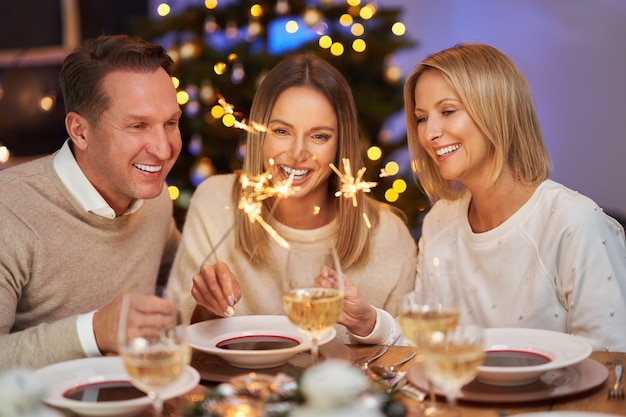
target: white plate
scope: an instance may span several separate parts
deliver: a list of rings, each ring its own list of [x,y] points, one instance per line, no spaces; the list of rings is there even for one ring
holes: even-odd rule
[[[475,380],[464,386],[459,397],[459,401],[475,403],[508,404],[525,403],[560,398],[582,393],[597,387],[604,383],[607,379],[609,374],[607,367],[591,358],[588,358],[577,364],[545,372],[536,382],[519,386],[497,386],[484,384]],[[415,363],[407,370],[407,380],[422,390],[428,390],[429,386],[428,380],[423,373],[420,363]],[[435,388],[435,393],[441,396],[446,396],[441,390]]]
[[[46,384],[48,390],[42,401],[51,406],[70,410],[76,414],[83,416],[105,416],[126,417],[136,415],[151,405],[151,400],[146,396],[130,400],[99,402],[87,402],[69,399],[62,395],[70,389],[85,385],[117,381],[129,381],[120,357],[100,357],[81,359],[63,362],[44,367],[34,371],[34,375]],[[200,375],[194,368],[187,366],[180,377],[161,391],[161,397],[165,400],[173,398],[183,394],[197,386],[200,380]]]
[[[480,366],[476,380],[486,384],[504,386],[513,386],[529,384],[537,380],[548,371],[576,364],[588,358],[592,351],[592,347],[586,339],[559,332],[537,329],[515,328],[486,328],[485,333],[485,351],[490,352],[521,352],[534,356],[540,356],[549,359],[547,363],[525,366]]]
[[[187,329],[188,343],[194,348],[218,356],[232,366],[249,369],[263,369],[276,367],[285,364],[293,355],[310,350],[311,343],[303,333],[284,316],[280,315],[249,315],[203,321],[190,325]],[[219,348],[220,344],[238,339],[264,337],[270,339],[281,339],[287,341],[292,341],[297,345],[290,347],[275,349],[238,350]],[[321,336],[320,345],[330,342],[336,336],[336,330],[332,328]]]

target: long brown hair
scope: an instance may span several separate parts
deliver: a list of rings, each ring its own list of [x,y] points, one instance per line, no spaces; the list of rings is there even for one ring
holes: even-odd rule
[[[349,161],[354,174],[364,165],[361,150],[356,108],[350,87],[341,73],[328,62],[311,53],[289,55],[270,70],[261,83],[255,95],[249,117],[250,121],[266,127],[275,102],[281,93],[291,87],[304,86],[311,88],[324,95],[333,107],[337,116],[339,145],[334,164],[342,173],[344,169],[342,161],[346,157]],[[342,266],[346,268],[364,265],[369,258],[369,230],[362,217],[362,213],[367,214],[373,229],[378,223],[378,211],[379,203],[358,192],[356,209],[351,200],[344,198],[333,198],[340,224],[336,247]],[[257,222],[252,223],[248,221],[244,212],[238,209],[236,213],[236,247],[250,256],[255,252],[250,262],[257,264],[269,256],[270,248],[268,235]],[[251,177],[261,175],[264,170],[262,149],[265,133],[260,131],[250,131],[246,136],[247,147],[243,165],[243,174]],[[334,174],[330,176],[328,193],[330,197],[340,189],[340,178]],[[238,202],[242,191],[240,184],[236,183],[233,190],[234,201]],[[265,202],[263,209],[263,216],[266,221],[270,211],[270,202]]]

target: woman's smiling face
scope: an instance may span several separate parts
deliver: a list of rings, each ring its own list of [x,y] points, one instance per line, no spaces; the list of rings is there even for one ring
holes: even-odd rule
[[[290,199],[303,198],[312,199],[312,204],[323,207],[328,199],[328,181],[331,174],[330,164],[335,163],[338,150],[338,127],[337,116],[331,104],[324,95],[311,87],[289,87],[279,95],[272,109],[263,145],[263,158],[266,170],[270,170],[283,181],[292,176],[294,187],[298,187],[295,193]]]
[[[449,83],[440,71],[431,69],[424,72],[417,81],[415,88],[415,107],[414,111],[418,126],[418,139],[420,144],[437,165],[441,176],[448,180],[457,180],[469,188],[473,185],[478,185],[484,182],[490,175],[492,155],[488,140],[470,116],[453,86]]]

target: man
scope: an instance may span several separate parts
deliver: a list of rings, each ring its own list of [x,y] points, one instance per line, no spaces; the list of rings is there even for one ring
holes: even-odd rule
[[[172,205],[164,181],[182,148],[178,122],[181,114],[171,77],[172,60],[160,46],[121,34],[89,40],[66,58],[61,69],[60,80],[66,111],[65,123],[69,138],[57,153],[0,172],[0,353],[0,369],[16,365],[38,367],[61,361],[116,352],[119,314],[123,294],[130,293],[132,314],[137,314],[136,325],[160,325],[173,308],[173,304],[154,295],[156,280],[166,278],[181,236],[172,218]]]

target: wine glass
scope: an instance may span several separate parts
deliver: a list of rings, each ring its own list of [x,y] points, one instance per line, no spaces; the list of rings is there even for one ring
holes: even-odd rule
[[[441,407],[436,414],[431,415],[460,416],[456,403],[462,387],[474,379],[478,371],[478,367],[483,363],[485,354],[482,327],[474,324],[462,324],[446,331],[438,331],[430,333],[428,337],[423,339],[420,343],[423,359],[423,369],[425,374],[434,385],[445,394],[447,401],[447,409]]]
[[[336,323],[342,311],[344,293],[343,288],[343,278],[340,265],[336,251],[331,247],[320,250],[316,248],[289,247],[287,255],[287,262],[282,300],[285,313],[291,322],[311,340],[311,361],[312,365],[318,364],[318,352],[320,337]]]
[[[186,330],[182,323],[180,312],[177,310],[173,313],[169,324],[160,328],[152,326],[141,326],[131,331],[131,324],[136,318],[136,312],[131,304],[131,298],[127,295],[123,300],[120,314],[119,333],[119,349],[124,367],[133,385],[145,392],[152,401],[154,416],[162,416],[163,402],[159,392],[165,387],[176,380],[182,373],[186,366],[190,362],[191,350],[187,342],[185,334]]]
[[[424,365],[423,344],[429,341],[433,332],[446,332],[457,327],[460,317],[460,292],[454,266],[450,261],[440,257],[433,257],[424,266],[416,283],[416,289],[412,292],[404,295],[399,311],[398,321],[405,338],[416,347],[418,352],[417,361]],[[429,379],[429,403],[424,405],[422,411],[424,415],[433,416],[438,415],[439,409],[436,403],[433,383]]]

